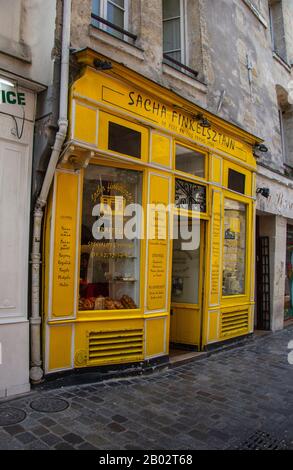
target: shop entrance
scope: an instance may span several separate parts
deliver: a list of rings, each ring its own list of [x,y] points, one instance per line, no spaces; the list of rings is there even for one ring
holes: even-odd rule
[[[179,221],[174,221],[173,259],[172,266],[172,286],[170,332],[170,356],[175,355],[183,354],[187,351],[199,351],[201,347],[201,336],[202,300],[204,269],[205,225],[204,221],[190,217],[181,217]],[[184,241],[188,238],[188,233],[192,234],[190,242]]]

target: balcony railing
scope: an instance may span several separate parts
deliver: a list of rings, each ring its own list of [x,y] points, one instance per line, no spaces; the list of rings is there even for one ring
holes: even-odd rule
[[[196,71],[184,64],[183,64],[180,62],[171,57],[166,53],[164,53],[163,56],[164,60],[170,62],[176,66],[176,68],[178,68],[182,69],[190,74],[196,78],[197,78],[198,74],[200,73]]]
[[[130,38],[134,41],[136,41],[137,37],[136,35],[120,27],[101,17],[93,13],[92,12],[91,17],[92,19],[97,21],[120,33]]]

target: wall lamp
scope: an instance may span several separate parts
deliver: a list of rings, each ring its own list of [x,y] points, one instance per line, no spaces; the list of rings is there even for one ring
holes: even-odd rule
[[[254,151],[259,151],[265,153],[269,152],[268,151],[268,147],[266,145],[262,144],[255,144],[253,148]]]
[[[268,188],[257,188],[256,192],[257,194],[261,194],[264,198],[268,199],[270,195],[270,189]]]
[[[112,63],[109,61],[104,61],[99,59],[95,59],[93,63],[95,68],[98,70],[109,70],[113,68]]]
[[[194,119],[198,121],[202,127],[207,128],[211,128],[211,124],[209,120],[201,113],[200,113],[196,115],[195,114]]]

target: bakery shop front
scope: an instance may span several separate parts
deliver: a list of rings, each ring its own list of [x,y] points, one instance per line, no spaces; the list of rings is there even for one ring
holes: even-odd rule
[[[70,129],[66,146],[56,172],[46,215],[44,235],[43,351],[46,374],[73,369],[103,366],[112,366],[168,360],[171,349],[203,350],[223,341],[252,334],[254,311],[254,256],[255,178],[256,165],[252,147],[259,141],[256,137],[200,108],[121,65],[113,62],[106,70],[101,70],[99,64],[106,59],[87,49],[74,54],[81,70],[70,90]]]

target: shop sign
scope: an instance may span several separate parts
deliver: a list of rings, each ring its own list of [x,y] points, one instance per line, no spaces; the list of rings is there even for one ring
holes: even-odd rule
[[[18,105],[25,106],[26,104],[26,100],[25,93],[21,92],[17,92],[9,90],[1,90],[0,95],[0,102],[3,104],[14,105]]]
[[[129,112],[135,116],[139,116],[156,125],[169,131],[193,140],[199,143],[225,152],[246,161],[251,153],[251,149],[247,144],[223,131],[214,125],[208,128],[202,126],[195,115],[181,107],[173,106],[159,100],[155,99],[150,95],[134,88],[130,88],[125,84],[113,79],[109,77],[104,77],[102,82],[93,71],[87,71],[85,76],[86,80],[81,79],[76,82],[73,89],[73,97],[87,97],[97,102],[101,102],[109,106]]]

